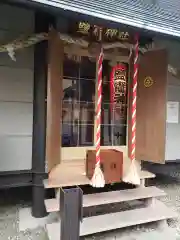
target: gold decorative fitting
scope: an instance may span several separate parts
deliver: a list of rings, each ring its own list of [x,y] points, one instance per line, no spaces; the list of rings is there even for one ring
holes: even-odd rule
[[[105,33],[106,36],[112,38],[115,36],[117,36],[118,32],[118,30],[116,29],[112,29],[108,28]]]
[[[144,85],[147,89],[148,88],[152,86],[154,82],[152,78],[149,76],[145,78],[144,81]]]
[[[89,23],[85,22],[79,22],[79,26],[77,27],[79,27],[78,32],[79,32],[83,34],[87,34],[88,36],[90,28],[91,27]]]

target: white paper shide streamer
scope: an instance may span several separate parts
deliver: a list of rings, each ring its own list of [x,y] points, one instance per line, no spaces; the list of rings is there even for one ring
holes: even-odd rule
[[[14,48],[12,45],[7,45],[6,47],[8,54],[11,59],[11,60],[16,61],[15,53]]]

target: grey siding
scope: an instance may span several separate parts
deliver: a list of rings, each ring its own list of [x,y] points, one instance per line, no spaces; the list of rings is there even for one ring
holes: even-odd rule
[[[13,62],[9,57],[7,53],[0,53],[0,171],[26,170],[31,169],[32,145],[32,131],[33,109],[32,101],[33,99],[33,48],[19,50],[16,55],[16,62]],[[29,34],[33,33],[34,25],[34,14],[32,11],[0,4],[0,43],[7,43],[15,39],[24,34]]]

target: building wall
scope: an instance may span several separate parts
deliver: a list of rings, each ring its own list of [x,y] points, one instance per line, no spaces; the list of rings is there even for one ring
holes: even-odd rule
[[[179,123],[166,123],[166,160],[169,161],[173,160],[180,159],[180,151],[179,147],[180,139],[180,120],[179,118]],[[180,43],[176,40],[165,40],[160,38],[156,40],[156,46],[163,47],[167,48],[169,55],[169,64],[170,64],[176,68],[180,69]],[[178,79],[174,77],[170,74],[168,72],[168,82],[167,99],[168,101],[172,101],[179,102],[180,105],[180,79]],[[179,117],[180,115],[180,108],[179,110]]]
[[[0,53],[0,171],[26,170],[31,169],[32,143],[32,132],[33,110],[33,103],[32,105],[33,97],[33,48],[18,50],[16,57],[16,62],[13,62],[10,58],[7,53]],[[34,25],[34,15],[32,11],[0,4],[0,45],[15,39],[24,34],[29,34],[33,33]]]

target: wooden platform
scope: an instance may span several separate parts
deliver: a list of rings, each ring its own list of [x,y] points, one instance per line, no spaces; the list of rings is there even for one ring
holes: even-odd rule
[[[85,218],[83,220],[80,227],[80,235],[84,236],[102,232],[122,228],[129,227],[136,225],[158,221],[166,225],[166,219],[177,217],[175,213],[161,202],[154,198],[166,195],[165,192],[155,187],[145,187],[144,183],[146,179],[155,178],[155,174],[151,173],[147,171],[138,171],[141,179],[141,186],[133,189],[129,189],[117,191],[105,192],[100,193],[83,195],[83,208],[86,208],[101,205],[118,203],[123,202],[129,202],[134,201],[141,200],[139,205],[133,204],[133,209],[129,210],[124,209],[120,212],[104,214],[102,215]],[[91,182],[88,179],[85,174],[85,161],[79,160],[74,160],[72,161],[66,161],[56,167],[50,174],[48,179],[44,181],[44,185],[47,189],[52,188],[59,189],[57,188],[64,187],[82,185],[87,185]],[[49,240],[60,240],[60,222],[46,225],[49,237]],[[47,212],[56,212],[60,211],[59,198],[55,198],[53,199],[46,199],[45,204]],[[140,209],[140,204],[142,206]]]
[[[86,177],[85,172],[85,160],[67,160],[69,161],[64,161],[53,170],[51,172],[49,175],[49,179],[44,180],[44,184],[45,188],[55,188],[73,186],[82,185],[86,185],[90,184],[90,182],[88,178]],[[141,179],[145,179],[154,178],[155,176],[154,174],[147,171],[140,171],[140,177]]]
[[[107,214],[85,218],[83,220],[80,227],[80,235],[83,236],[106,231],[128,227],[145,223],[160,221],[176,217],[176,213],[175,213],[158,200],[156,200],[153,205],[146,207],[138,209],[131,210],[120,212]],[[55,223],[51,224],[47,224],[47,228],[49,239],[50,240],[59,240],[60,238],[60,223]]]
[[[107,192],[92,194],[88,194],[83,196],[83,207],[88,207],[102,205],[114,203],[124,202],[129,201],[142,199],[146,199],[156,197],[165,196],[166,194],[164,191],[157,188],[153,186],[154,187],[137,188],[118,191]],[[60,210],[59,205],[59,199],[53,198],[55,199],[47,199],[45,200],[45,204],[47,212],[56,212]]]

